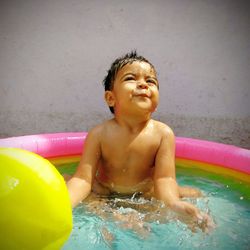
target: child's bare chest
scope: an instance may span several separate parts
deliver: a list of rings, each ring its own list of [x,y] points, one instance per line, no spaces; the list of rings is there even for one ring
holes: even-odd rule
[[[148,168],[153,166],[156,154],[159,147],[160,139],[155,136],[142,133],[136,136],[129,136],[123,135],[112,138],[112,136],[103,141],[102,146],[102,158],[105,165],[110,166],[114,169],[128,169],[132,168],[136,170],[137,169],[141,169]]]

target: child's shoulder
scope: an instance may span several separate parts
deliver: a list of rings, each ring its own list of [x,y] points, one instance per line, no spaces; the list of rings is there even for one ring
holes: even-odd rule
[[[109,120],[107,120],[95,126],[91,129],[89,129],[91,130],[87,133],[90,134],[97,136],[101,136],[105,130],[107,130],[108,127],[114,123],[113,119]]]
[[[172,129],[166,124],[162,122],[156,120],[152,120],[153,123],[159,133],[161,133],[162,136],[174,136],[174,133]]]

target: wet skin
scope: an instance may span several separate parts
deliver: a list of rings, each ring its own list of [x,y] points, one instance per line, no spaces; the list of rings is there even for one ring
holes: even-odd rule
[[[175,140],[173,131],[165,124],[151,119],[151,115],[155,110],[159,101],[159,87],[156,75],[154,70],[149,63],[136,61],[122,67],[118,72],[114,81],[113,89],[105,92],[105,99],[108,105],[114,108],[115,112],[113,119],[106,121],[92,129],[88,134],[80,163],[74,176],[67,184],[69,190],[71,201],[73,207],[88,196],[93,188],[98,192],[114,192],[122,194],[131,194],[135,192],[149,193],[158,199],[163,201],[178,213],[189,214],[198,220],[203,219],[208,220],[208,217],[201,215],[200,211],[190,203],[180,200],[182,190],[178,186],[175,179]],[[189,189],[183,190],[189,195]]]

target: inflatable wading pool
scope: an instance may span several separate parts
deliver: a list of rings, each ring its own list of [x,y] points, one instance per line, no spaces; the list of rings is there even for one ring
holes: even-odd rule
[[[65,165],[79,162],[87,132],[82,132],[78,133],[63,133],[32,135],[0,139],[0,211],[1,215],[0,222],[0,249],[61,249],[69,237],[72,230],[72,212],[66,187],[63,179],[54,166]],[[216,176],[227,176],[238,181],[240,190],[241,181],[247,184],[244,195],[240,194],[240,199],[250,200],[250,150],[224,144],[188,138],[176,137],[176,166],[186,169],[194,169],[205,171]],[[90,249],[102,249],[107,245],[97,245],[98,236],[92,236],[96,232],[87,229],[94,226],[96,222],[88,226],[76,226],[73,235],[79,234],[77,244],[74,238],[67,243],[64,249],[77,249],[84,246]],[[215,234],[216,240],[206,243],[202,240],[195,241],[190,240],[190,236],[186,236],[186,245],[192,248],[203,243],[209,245],[216,241],[216,247],[224,247],[235,246],[227,238],[239,236],[246,232],[244,223],[249,220],[248,211],[245,207],[245,218],[240,229],[231,229],[238,233],[230,233],[224,235],[225,229],[221,228],[222,236],[218,236],[220,231]],[[150,250],[157,243],[157,249],[165,249],[164,241],[157,238],[146,243]],[[176,247],[180,242],[177,230],[175,239],[171,239],[172,247]],[[160,238],[166,237],[166,230],[175,230],[175,228],[169,228],[167,224]],[[246,238],[244,242],[235,240],[236,245],[240,244],[247,245],[249,239]],[[224,204],[224,197],[221,204],[226,207],[232,204]],[[219,224],[229,222],[228,217]],[[116,228],[113,233],[122,234]],[[127,244],[132,244],[132,240],[128,238]],[[133,244],[142,244],[140,239]],[[220,219],[221,214],[218,210],[217,218]],[[213,204],[218,204],[216,199]],[[229,223],[227,228],[232,227]],[[92,245],[91,239],[95,241]]]

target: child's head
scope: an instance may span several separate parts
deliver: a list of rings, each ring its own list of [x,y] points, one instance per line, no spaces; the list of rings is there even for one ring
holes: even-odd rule
[[[103,84],[106,92],[107,91],[113,90],[115,79],[119,70],[121,70],[125,65],[130,64],[137,61],[139,62],[143,62],[147,63],[151,66],[155,73],[156,73],[156,71],[153,65],[145,58],[141,56],[137,55],[137,51],[133,51],[121,57],[116,59],[111,65],[110,70],[109,68],[108,73],[106,76],[103,81]],[[114,113],[114,109],[113,107],[109,107],[111,112]]]

